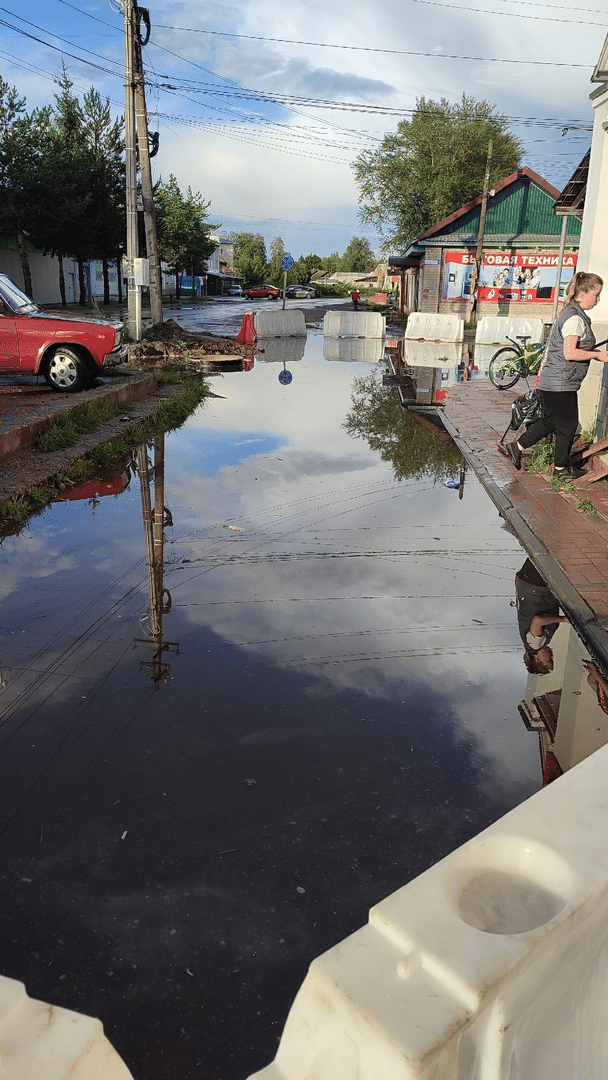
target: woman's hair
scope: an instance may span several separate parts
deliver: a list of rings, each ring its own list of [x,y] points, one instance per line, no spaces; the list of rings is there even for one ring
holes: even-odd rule
[[[547,647],[550,658],[549,662],[539,659],[536,652],[528,649],[524,652],[523,659],[524,664],[529,673],[534,674],[543,675],[548,673],[553,670],[553,651]]]
[[[573,301],[580,292],[587,292],[594,288],[603,286],[603,281],[597,274],[580,271],[574,275],[569,284],[566,293],[566,303]]]

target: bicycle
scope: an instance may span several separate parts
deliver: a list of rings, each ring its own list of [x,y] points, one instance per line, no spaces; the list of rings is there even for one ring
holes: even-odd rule
[[[536,375],[540,368],[546,349],[546,342],[530,345],[526,344],[530,339],[530,335],[516,335],[521,344],[507,336],[507,340],[511,341],[513,345],[501,347],[491,358],[488,371],[491,382],[499,389],[507,389],[515,385],[520,378],[526,378],[530,375]]]

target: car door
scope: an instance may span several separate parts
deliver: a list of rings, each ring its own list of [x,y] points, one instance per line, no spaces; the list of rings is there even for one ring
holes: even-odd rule
[[[0,370],[16,370],[20,365],[19,342],[16,317],[4,304],[0,298]]]

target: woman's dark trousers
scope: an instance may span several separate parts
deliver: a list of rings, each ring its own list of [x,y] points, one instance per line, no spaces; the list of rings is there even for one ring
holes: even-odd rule
[[[555,459],[554,464],[556,468],[564,468],[568,466],[571,448],[578,425],[578,407],[576,391],[567,391],[553,392],[540,390],[543,403],[543,416],[528,427],[518,442],[522,448],[529,448],[548,435],[555,433]]]

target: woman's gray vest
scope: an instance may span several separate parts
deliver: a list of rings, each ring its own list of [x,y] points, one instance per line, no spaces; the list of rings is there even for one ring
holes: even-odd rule
[[[589,369],[589,361],[567,361],[564,357],[564,340],[561,330],[564,323],[574,315],[581,316],[585,325],[585,330],[578,343],[578,347],[585,350],[595,349],[595,338],[591,328],[591,321],[588,315],[572,300],[556,319],[551,329],[544,360],[541,368],[539,385],[540,389],[553,392],[568,391],[577,391]]]

